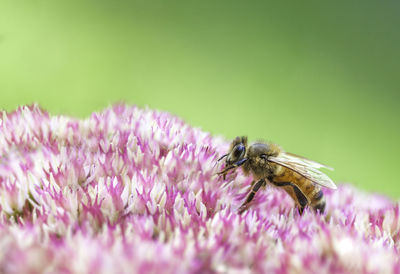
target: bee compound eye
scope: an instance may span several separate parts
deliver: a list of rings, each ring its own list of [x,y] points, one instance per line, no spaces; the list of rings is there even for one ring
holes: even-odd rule
[[[244,153],[245,149],[244,145],[242,144],[240,144],[236,146],[234,150],[233,155],[235,158],[239,158]]]

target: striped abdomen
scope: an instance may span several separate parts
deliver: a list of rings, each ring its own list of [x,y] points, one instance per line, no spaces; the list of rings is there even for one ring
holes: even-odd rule
[[[320,187],[309,180],[305,178],[299,174],[287,169],[282,169],[282,172],[280,174],[270,178],[271,183],[272,183],[276,186],[281,187],[292,197],[299,209],[301,213],[307,205],[311,206],[314,210],[323,213],[325,209],[326,203],[322,192]]]

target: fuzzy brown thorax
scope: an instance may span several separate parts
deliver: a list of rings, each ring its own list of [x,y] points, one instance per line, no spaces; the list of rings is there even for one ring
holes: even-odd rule
[[[277,156],[280,152],[280,148],[276,145],[269,143],[255,143],[248,147],[246,154],[247,162],[243,166],[243,170],[247,176],[251,172],[256,180],[265,178],[269,178],[274,175],[278,167],[274,164],[268,162],[268,156]]]

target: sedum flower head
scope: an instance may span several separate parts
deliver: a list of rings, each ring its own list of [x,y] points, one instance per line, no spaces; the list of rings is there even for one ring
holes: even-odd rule
[[[238,170],[224,182],[216,176],[215,160],[229,148],[227,141],[190,126],[177,117],[168,113],[121,104],[114,106],[83,120],[62,116],[51,116],[38,106],[24,106],[10,113],[3,112],[0,121],[0,270],[5,273],[302,273],[400,273],[400,205],[382,196],[366,194],[344,184],[335,191],[325,190],[328,208],[325,215],[319,215],[307,210],[301,217],[293,207],[293,201],[280,189],[270,188],[258,193],[252,207],[242,215],[237,215],[237,209],[248,191],[251,181]]]

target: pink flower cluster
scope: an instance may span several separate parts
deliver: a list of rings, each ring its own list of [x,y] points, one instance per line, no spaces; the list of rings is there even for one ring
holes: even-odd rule
[[[11,113],[3,112],[0,118],[0,273],[7,273],[400,273],[400,204],[382,196],[365,194],[349,186],[342,185],[335,191],[325,189],[327,204],[326,214],[319,215],[308,209],[301,217],[293,207],[293,202],[284,191],[270,187],[258,193],[251,208],[241,216],[236,213],[252,182],[238,170],[224,181],[215,174],[220,167],[214,165],[217,158],[227,151],[229,142],[187,125],[181,119],[164,112],[123,105],[116,105],[99,113],[93,113],[88,119],[80,120],[63,116],[51,116],[37,106],[24,106]]]

